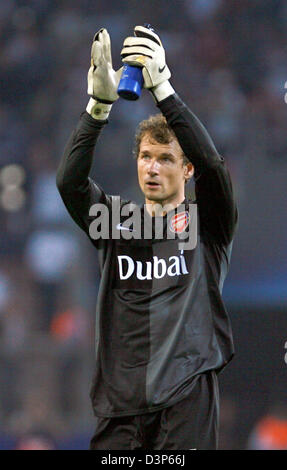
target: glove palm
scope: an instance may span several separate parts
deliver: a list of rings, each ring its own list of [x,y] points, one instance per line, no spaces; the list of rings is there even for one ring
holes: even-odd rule
[[[89,69],[87,78],[88,84],[88,88],[87,93],[92,97],[99,102],[113,104],[119,97],[117,93],[118,84],[120,79],[122,68],[117,71],[114,70],[112,64],[111,48],[110,37],[106,29],[102,28],[95,34],[91,51],[91,65]]]

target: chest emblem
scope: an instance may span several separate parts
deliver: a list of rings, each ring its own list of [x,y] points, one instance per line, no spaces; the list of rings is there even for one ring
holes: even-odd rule
[[[188,211],[184,211],[174,215],[170,220],[169,226],[170,230],[174,233],[181,233],[186,229],[188,225],[190,220],[190,216]]]

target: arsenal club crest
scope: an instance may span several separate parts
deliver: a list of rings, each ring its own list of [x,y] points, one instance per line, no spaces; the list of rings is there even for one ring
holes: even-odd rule
[[[170,220],[170,230],[175,233],[181,233],[186,229],[188,225],[190,220],[190,216],[188,211],[184,211],[174,215]]]

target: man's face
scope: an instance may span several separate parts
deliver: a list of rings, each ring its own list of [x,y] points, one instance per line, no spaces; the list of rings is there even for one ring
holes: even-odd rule
[[[139,185],[145,196],[147,204],[156,202],[162,205],[171,204],[175,206],[184,200],[184,193],[185,181],[191,177],[193,173],[193,164],[183,165],[182,150],[177,140],[173,139],[169,144],[161,144],[151,138],[150,134],[145,134],[142,139],[140,145],[139,154],[137,159],[138,175]]]

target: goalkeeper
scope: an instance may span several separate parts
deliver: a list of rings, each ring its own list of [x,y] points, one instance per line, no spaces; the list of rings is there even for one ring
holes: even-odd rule
[[[144,86],[151,94],[159,113],[140,123],[136,138],[135,150],[139,185],[144,197],[144,204],[139,207],[140,225],[150,224],[152,237],[134,237],[135,226],[126,227],[122,209],[133,205],[119,196],[110,196],[89,176],[97,140],[106,125],[113,106],[118,99],[117,89],[122,70],[114,71],[112,64],[110,38],[106,29],[101,29],[94,38],[88,75],[88,104],[66,146],[57,173],[57,186],[66,207],[74,221],[82,228],[98,251],[101,275],[96,312],[96,356],[91,398],[97,424],[90,449],[152,449],[167,450],[190,449],[216,449],[218,440],[219,400],[217,375],[231,359],[234,353],[231,326],[221,295],[224,280],[229,266],[232,244],[237,222],[237,211],[230,178],[224,159],[219,155],[208,133],[199,120],[181,100],[170,83],[171,74],[165,59],[165,52],[159,36],[145,27],[135,26],[134,36],[125,39],[121,55],[124,64],[142,67]],[[113,217],[109,218],[109,237],[96,238],[92,235],[91,226],[96,217],[91,208],[95,203],[104,205],[110,215],[114,209],[116,200],[121,217],[119,222],[113,227]],[[197,221],[191,209],[194,205],[185,198],[185,184],[194,176],[195,182]],[[188,249],[179,249],[179,238],[185,231],[197,241]],[[162,221],[163,230],[161,238],[157,236],[156,222]],[[170,230],[175,234],[174,238],[168,237]],[[125,237],[127,230],[132,237]],[[140,101],[133,105],[140,106]]]

